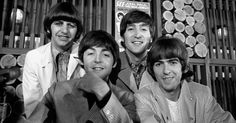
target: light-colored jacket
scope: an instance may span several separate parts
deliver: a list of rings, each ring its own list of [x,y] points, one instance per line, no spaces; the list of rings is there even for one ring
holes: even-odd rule
[[[228,112],[223,110],[212,95],[211,92],[210,88],[206,86],[195,82],[191,82],[187,83],[186,81],[183,81],[181,91],[181,93],[178,102],[179,100],[181,110],[181,114],[183,122],[184,123],[236,123],[236,122],[232,115]],[[140,115],[141,121],[143,123],[169,123],[171,118],[170,112],[167,101],[160,89],[158,83],[156,82],[143,88],[137,93],[135,95],[136,106],[139,117]]]
[[[23,70],[23,93],[25,112],[27,118],[32,112],[36,106],[42,99],[42,98],[48,90],[48,89],[51,85],[57,81],[53,58],[52,55],[51,44],[49,41],[49,43],[38,48],[30,51],[26,54],[25,62]],[[85,72],[81,69],[76,67],[80,67],[80,65],[78,65],[79,61],[73,57],[78,57],[78,44],[74,43],[72,47],[72,52],[71,52],[69,61],[68,65],[67,80],[68,80],[74,76],[81,77],[84,73]],[[81,72],[75,72],[80,74],[74,75],[73,74],[75,70]]]
[[[67,81],[53,84],[49,89],[49,90],[45,95],[41,103],[39,103],[31,115],[27,119],[29,123],[55,123],[53,122],[60,123],[132,123],[133,121],[129,118],[128,112],[131,113],[130,106],[132,107],[133,102],[132,93],[125,91],[121,90],[115,86],[111,85],[111,89],[112,93],[106,105],[102,108],[97,106],[96,102],[92,103],[89,103],[89,99],[94,100],[94,102],[96,97],[91,95],[89,96],[78,88],[76,83],[80,83],[78,79],[74,79]],[[88,105],[91,104],[91,107]]]

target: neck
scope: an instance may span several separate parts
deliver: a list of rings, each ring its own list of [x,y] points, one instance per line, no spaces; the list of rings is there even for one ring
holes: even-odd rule
[[[53,42],[52,45],[57,51],[61,52],[70,51],[71,48],[73,44],[73,42],[68,43],[67,45],[60,47],[56,46]]]
[[[161,88],[161,90],[166,98],[167,98],[172,101],[177,101],[179,98],[181,91],[181,83],[176,89],[172,90],[165,90]]]
[[[126,50],[126,54],[127,54],[129,59],[131,63],[137,64],[141,62],[139,61],[142,61],[145,56],[147,55],[147,51],[143,52],[145,53],[135,54],[132,53],[128,50]]]

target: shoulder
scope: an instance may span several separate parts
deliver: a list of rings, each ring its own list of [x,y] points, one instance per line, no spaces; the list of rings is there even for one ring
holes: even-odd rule
[[[26,56],[35,56],[42,55],[42,53],[48,50],[50,50],[51,43],[47,43],[49,44],[46,44],[35,49],[31,50],[28,52],[27,52]]]
[[[153,95],[153,88],[154,90],[157,86],[156,83],[150,83],[150,84],[145,86],[145,87],[139,89],[135,94],[136,95],[148,98],[152,95]]]
[[[209,87],[205,85],[199,83],[193,82],[189,82],[188,85],[190,92],[194,95],[198,97],[203,97],[204,95],[207,96],[211,95],[211,91]]]

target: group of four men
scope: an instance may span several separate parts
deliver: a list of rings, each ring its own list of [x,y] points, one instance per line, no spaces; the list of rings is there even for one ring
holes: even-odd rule
[[[78,11],[71,3],[65,2],[61,2],[51,8],[44,20],[44,28],[50,43],[28,52],[26,56],[23,74],[23,92],[26,122],[30,122],[85,123],[93,122],[96,123],[104,122],[119,123],[145,122],[149,123],[162,122],[200,122],[236,122],[231,114],[223,110],[212,96],[209,87],[192,82],[187,83],[182,76],[188,69],[188,57],[186,49],[183,43],[179,39],[166,37],[155,39],[155,28],[153,20],[147,13],[137,10],[133,10],[127,13],[123,18],[120,25],[120,34],[123,39],[122,45],[126,50],[119,53],[119,47],[114,38],[108,33],[101,30],[91,31],[85,34],[82,40],[78,43],[79,38],[83,31],[83,28]]]

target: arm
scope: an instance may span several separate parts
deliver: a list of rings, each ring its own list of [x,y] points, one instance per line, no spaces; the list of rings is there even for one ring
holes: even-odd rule
[[[87,73],[86,75],[81,78],[80,79],[76,86],[77,88],[82,90],[88,93],[92,93],[96,96],[97,100],[97,105],[101,110],[101,112],[104,118],[110,123],[131,123],[132,121],[129,117],[128,113],[126,111],[120,102],[114,94],[106,82],[100,78],[96,75],[92,73]]]
[[[101,109],[102,113],[105,118],[106,119],[107,119],[109,123],[133,123],[133,122],[130,118],[126,110],[114,94],[115,93],[111,93],[111,95],[108,101],[105,106]]]
[[[23,80],[22,84],[24,101],[24,105],[26,118],[31,114],[36,107],[37,105],[40,101],[41,100],[40,97],[42,97],[43,93],[42,93],[39,81],[36,73],[37,65],[34,61],[35,56],[32,56],[35,54],[30,54],[30,52],[26,54],[25,62],[23,72]]]
[[[135,95],[135,102],[137,110],[138,116],[140,117],[141,123],[161,123],[161,120],[159,116],[155,113],[154,112],[150,106],[151,104],[149,103],[152,103],[139,93],[138,93],[136,94]]]
[[[217,102],[215,98],[212,96],[211,91],[209,87],[205,87],[207,88],[206,91],[207,89],[206,95],[208,95],[204,98],[206,98],[205,107],[203,108],[207,109],[205,111],[206,116],[205,114],[206,121],[204,122],[216,122],[231,123],[236,122],[234,118],[233,117],[230,112],[226,111],[225,112]]]
[[[28,122],[33,123],[53,123],[55,120],[55,113],[53,99],[53,95],[52,95],[55,89],[55,84],[53,84],[51,88],[49,88],[48,92],[45,94],[41,102],[39,102],[27,119]]]

